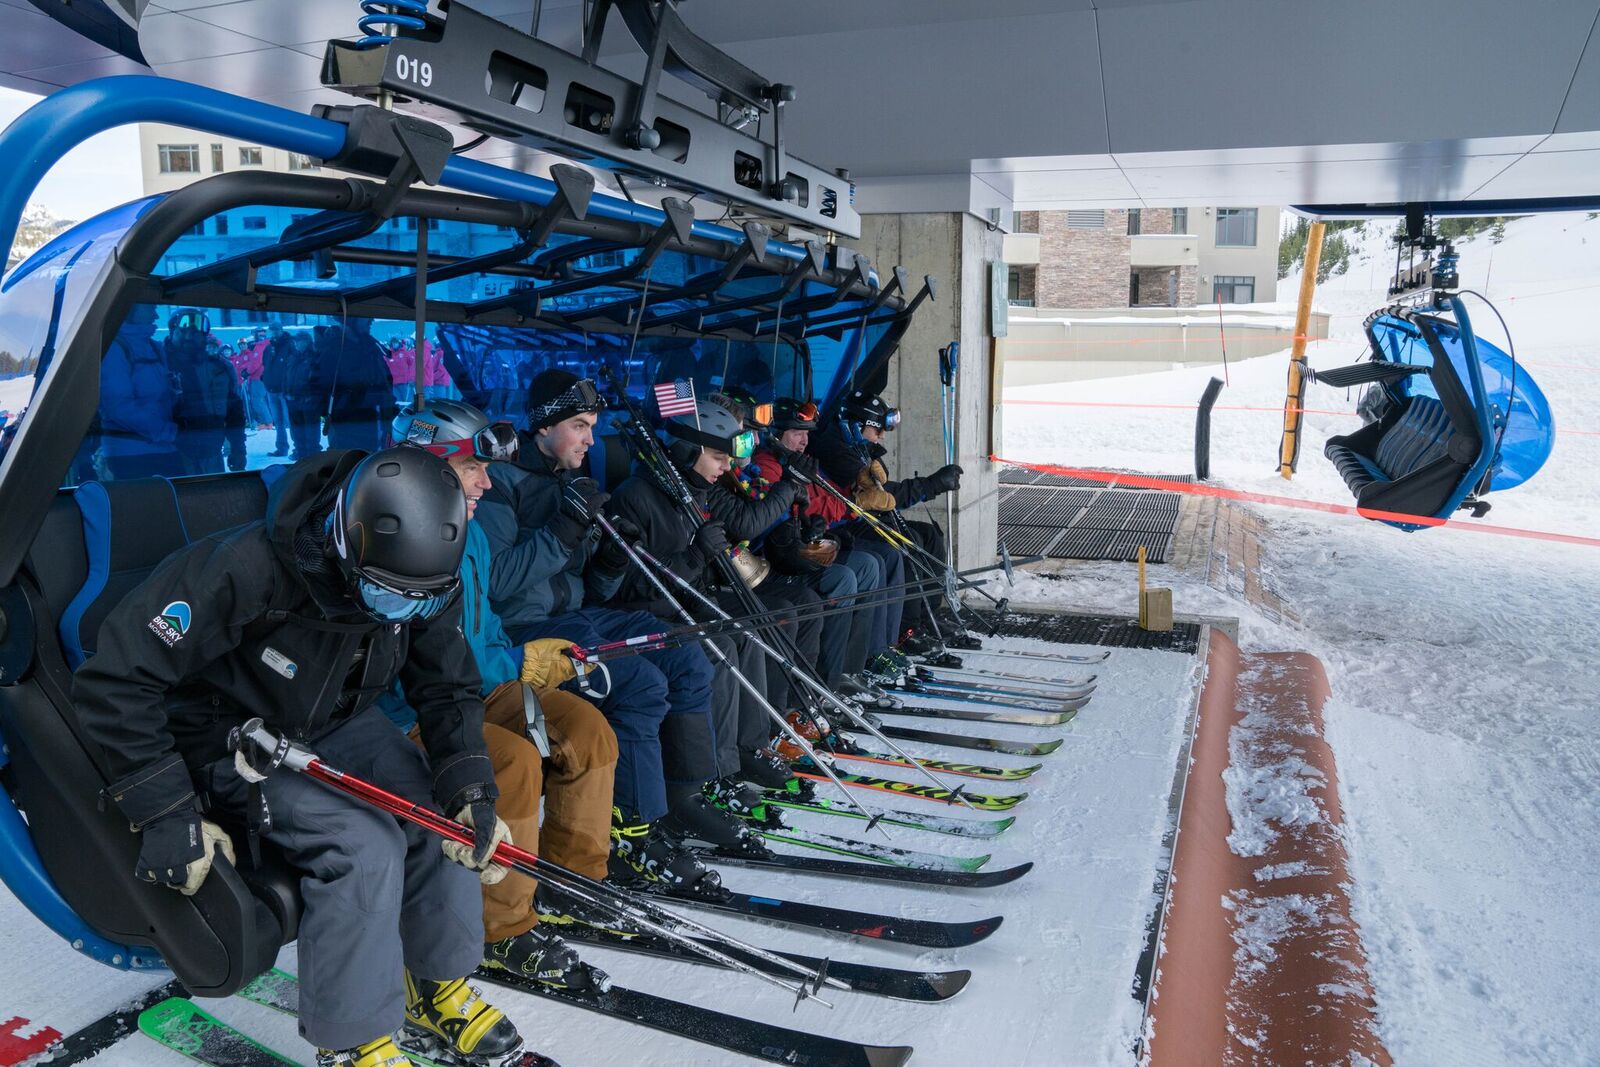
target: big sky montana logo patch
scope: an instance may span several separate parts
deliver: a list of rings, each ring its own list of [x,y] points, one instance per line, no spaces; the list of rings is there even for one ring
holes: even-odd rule
[[[154,633],[170,648],[185,636],[191,624],[192,616],[190,605],[183,601],[176,601],[169,604],[156,616],[151,619],[147,625],[149,630]]]

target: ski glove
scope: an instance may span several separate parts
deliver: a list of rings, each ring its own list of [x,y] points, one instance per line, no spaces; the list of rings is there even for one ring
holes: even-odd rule
[[[625,549],[613,538],[607,536],[603,540],[594,558],[594,563],[603,570],[614,574],[622,572],[631,561]],[[643,537],[643,530],[630,519],[622,516],[608,516],[608,520],[620,536],[631,544],[637,544]]]
[[[200,887],[211,870],[216,850],[220,849],[231,865],[236,860],[231,839],[220,826],[202,818],[192,807],[177,811],[145,826],[141,834],[141,845],[135,868],[135,875],[144,881],[173,888],[186,895],[193,895]]]
[[[802,522],[802,540],[809,543],[819,541],[827,535],[827,521],[820,515],[807,515]]]
[[[493,862],[491,858],[499,845],[512,843],[509,829],[506,823],[496,815],[494,801],[483,797],[463,806],[455,814],[454,819],[475,832],[472,846],[448,840],[442,841],[442,850],[448,859],[477,871],[481,884],[492,885],[502,881],[509,872],[507,867]]]
[[[692,546],[709,562],[714,563],[717,556],[725,556],[731,548],[722,521],[713,520],[707,522],[696,531],[692,539]]]
[[[808,484],[816,478],[818,466],[816,459],[808,454],[797,452],[789,452],[784,465],[784,476],[803,485]]]
[[[518,679],[538,690],[561,685],[575,677],[576,669],[568,653],[572,647],[572,641],[560,638],[544,638],[526,642],[523,647],[522,665]]]
[[[957,491],[960,486],[960,480],[964,472],[963,468],[957,464],[948,464],[936,471],[927,479],[929,486],[933,491],[930,495],[936,495],[940,493]]]
[[[578,478],[564,483],[561,488],[561,497],[557,514],[551,518],[549,525],[553,534],[568,548],[576,548],[593,524],[595,516],[609,496],[600,490],[597,482],[591,478]]]

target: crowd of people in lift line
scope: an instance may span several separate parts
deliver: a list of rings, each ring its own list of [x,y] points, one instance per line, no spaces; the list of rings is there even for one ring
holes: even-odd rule
[[[105,355],[98,422],[79,459],[109,479],[244,470],[246,432],[278,432],[272,455],[292,462],[275,481],[265,518],[178,550],[112,611],[73,686],[78,714],[119,778],[105,790],[141,837],[138,877],[193,894],[232,844],[213,816],[247,822],[307,871],[300,936],[301,1028],[323,1067],[399,1067],[410,1062],[392,1041],[397,1031],[468,1064],[498,1064],[522,1044],[514,1026],[463,978],[481,964],[581,996],[603,989],[609,980],[554,931],[615,918],[491,861],[496,843],[512,840],[579,874],[629,888],[702,896],[721,891],[700,850],[763,852],[744,817],[762,803],[761,790],[790,788],[800,751],[773,722],[773,712],[820,739],[795,682],[746,635],[730,633],[611,661],[605,684],[581,685],[570,649],[662,632],[682,621],[662,580],[673,574],[738,616],[755,604],[777,614],[798,667],[841,696],[865,696],[921,649],[940,605],[903,594],[914,570],[849,504],[883,516],[958,488],[962,469],[952,464],[925,478],[890,478],[884,441],[900,414],[870,393],[851,393],[826,427],[810,398],[758,396],[733,384],[656,419],[657,454],[607,495],[583,470],[606,404],[594,382],[555,367],[536,375],[516,399],[526,418],[516,427],[449,396],[441,349],[428,346],[418,397],[414,352],[401,337],[381,344],[365,319],[307,331],[265,327],[229,354],[200,311],[177,311],[158,343],[153,308],[136,307]],[[289,774],[273,774],[254,794],[220,744],[228,724],[254,716],[298,737],[330,761],[471,827],[474,845],[447,845]],[[900,527],[933,557],[943,557],[943,533],[931,522]],[[734,554],[762,562],[728,572]],[[820,615],[822,601],[854,611]],[[685,597],[702,623],[712,613]]]

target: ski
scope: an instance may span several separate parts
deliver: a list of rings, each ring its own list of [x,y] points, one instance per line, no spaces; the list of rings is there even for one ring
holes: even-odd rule
[[[1036,711],[1024,709],[1010,712],[914,706],[907,706],[880,713],[886,715],[900,715],[974,722],[1044,726],[1062,725],[1076,716],[1077,708],[1053,712]]]
[[[211,1067],[275,1067],[296,1062],[268,1048],[213,1016],[184,997],[171,997],[146,1009],[139,1015],[138,1026],[141,1032],[171,1050]]]
[[[989,855],[962,857],[905,849],[870,841],[841,837],[778,825],[769,827],[756,826],[763,839],[829,852],[838,857],[925,871],[977,871],[990,859]]]
[[[966,987],[972,975],[969,970],[935,971],[917,971],[823,959],[790,952],[776,952],[791,961],[816,970],[826,966],[828,977],[843,982],[855,992],[908,1001],[938,1002],[950,999]],[[572,921],[554,924],[565,940],[718,967],[724,966],[666,939]],[[727,946],[717,946],[721,951],[765,972],[787,977],[789,973],[764,959]],[[547,916],[541,921],[548,926],[553,921]]]
[[[715,897],[685,895],[650,889],[668,901],[779,923],[805,927],[884,941],[938,948],[962,947],[986,939],[1000,926],[1003,917],[995,916],[968,922],[943,922],[864,912],[722,890]]]
[[[1086,698],[1092,695],[1097,686],[1050,686],[1026,687],[962,680],[954,680],[925,676],[920,671],[909,679],[913,692],[919,692],[963,695],[968,694],[1038,701],[1065,701]]]
[[[998,781],[1018,781],[1026,779],[1042,768],[1042,764],[1016,768],[1005,768],[964,763],[939,759],[915,757],[908,761],[892,754],[859,749],[830,749],[829,753],[838,759],[915,769],[919,766],[942,774]],[[809,758],[804,757],[797,763],[809,766]]]
[[[847,786],[900,794],[899,795],[957,805],[962,803],[962,797],[974,810],[997,811],[1009,810],[1026,798],[1027,794],[993,795],[968,793],[961,789],[959,799],[956,791],[941,789],[916,783],[854,774],[837,774],[838,779]],[[831,780],[825,775],[800,769],[796,775],[801,778],[822,782]]]
[[[929,688],[914,680],[906,680],[892,691],[897,694],[945,702],[1045,712],[1062,712],[1079,709],[1091,699],[1087,695],[1061,699],[1037,699],[993,696],[973,693],[949,693]]]
[[[707,1009],[647,993],[614,986],[598,996],[584,996],[555,991],[530,978],[499,969],[481,968],[475,976],[483,981],[532,994],[773,1063],[819,1067],[899,1067],[911,1059],[911,1046],[880,1046],[817,1035]]]
[[[996,836],[1014,824],[1015,815],[989,820],[964,819],[888,808],[879,820],[883,824],[971,838],[987,838]],[[861,809],[847,806],[837,799],[825,797],[806,797],[779,789],[763,793],[763,803],[748,818],[758,825],[772,825],[776,812],[764,812],[763,808],[785,809],[868,821],[870,817]]]
[[[974,669],[941,667],[918,663],[914,667],[919,676],[947,683],[964,682],[982,685],[996,683],[1003,685],[1014,683],[1020,687],[1044,687],[1087,688],[1097,685],[1097,674],[1060,678],[1034,676],[995,671],[986,671]]]
[[[145,1009],[170,997],[183,995],[184,989],[179,982],[173,980],[145,992],[128,1004],[120,1007],[50,1045],[48,1063],[53,1067],[69,1067],[94,1057],[113,1045],[123,1040],[137,1029],[138,1017]]]
[[[275,967],[254,979],[236,994],[241,998],[291,1016],[298,1016],[298,980],[296,976]],[[403,1030],[396,1038],[396,1043],[413,1064],[429,1067],[461,1067],[462,1061],[455,1058],[441,1058]],[[546,1056],[532,1051],[524,1050],[496,1067],[560,1067],[555,1061]]]
[[[1018,742],[1006,739],[979,737],[946,732],[887,726],[879,728],[885,736],[899,740],[906,740],[1024,756],[1039,756],[1053,753],[1064,743],[1061,738],[1039,743]],[[865,734],[865,731],[844,725],[845,731]]]
[[[915,868],[875,862],[860,862],[788,855],[774,853],[763,856],[708,851],[699,853],[707,862],[755,868],[785,870],[829,876],[941,886],[949,888],[993,888],[1018,880],[1032,869],[1031,862],[997,871],[936,870]]]
[[[961,658],[977,656],[1056,663],[1083,664],[1095,664],[1103,662],[1110,657],[1110,649],[1105,649],[1092,653],[1036,653],[1023,651],[974,649],[961,651]]]

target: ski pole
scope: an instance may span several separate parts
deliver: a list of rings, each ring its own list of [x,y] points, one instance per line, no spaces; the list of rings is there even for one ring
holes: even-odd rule
[[[825,984],[848,989],[847,983],[826,977],[826,966],[819,973],[641,900],[632,900],[622,891],[589,878],[508,842],[497,845],[492,857],[496,863],[530,877],[557,881],[577,900],[599,908],[645,932],[668,939],[728,967],[749,973],[798,996],[832,1006],[814,995]],[[470,846],[476,841],[473,829],[428,808],[332,766],[288,738],[274,735],[258,716],[231,730],[229,744],[235,755],[235,768],[248,781],[260,781],[280,765],[451,841]],[[694,930],[740,951],[752,953],[804,978],[796,986],[740,961],[679,932],[672,927]],[[251,744],[268,759],[264,769],[245,750]]]
[[[914,766],[938,788],[950,792],[971,810],[976,810],[962,793],[963,786],[959,785],[953,789],[924,766],[918,764],[866,718],[839,698],[828,689],[802,672],[797,671],[754,632],[746,631],[746,636],[752,641],[776,663],[790,672],[791,677],[814,690],[818,695],[891,748],[894,753]],[[692,585],[663,565],[644,548],[636,546],[635,551],[648,563],[657,568],[682,589],[724,619],[729,618],[725,610]],[[819,759],[810,745],[802,742],[802,746],[808,756],[832,779],[837,780],[828,764]],[[793,739],[800,736],[783,719],[785,730]],[[618,535],[608,528],[614,538]]]
[[[823,771],[844,797],[849,798],[848,790],[829,765],[820,759],[812,746],[730,661],[725,652],[712,639],[702,637],[703,645],[733,676],[756,703],[766,711],[783,733],[796,743]],[[603,514],[596,514],[596,521],[608,535],[622,547],[634,564],[657,591],[687,623],[693,625],[696,621],[679,600],[675,598],[646,562],[658,568],[680,585],[700,596],[699,591],[660,563],[644,549],[627,541]],[[770,647],[752,634],[751,638],[770,654]],[[875,826],[886,836],[891,836],[875,821],[869,825],[869,830]]]

